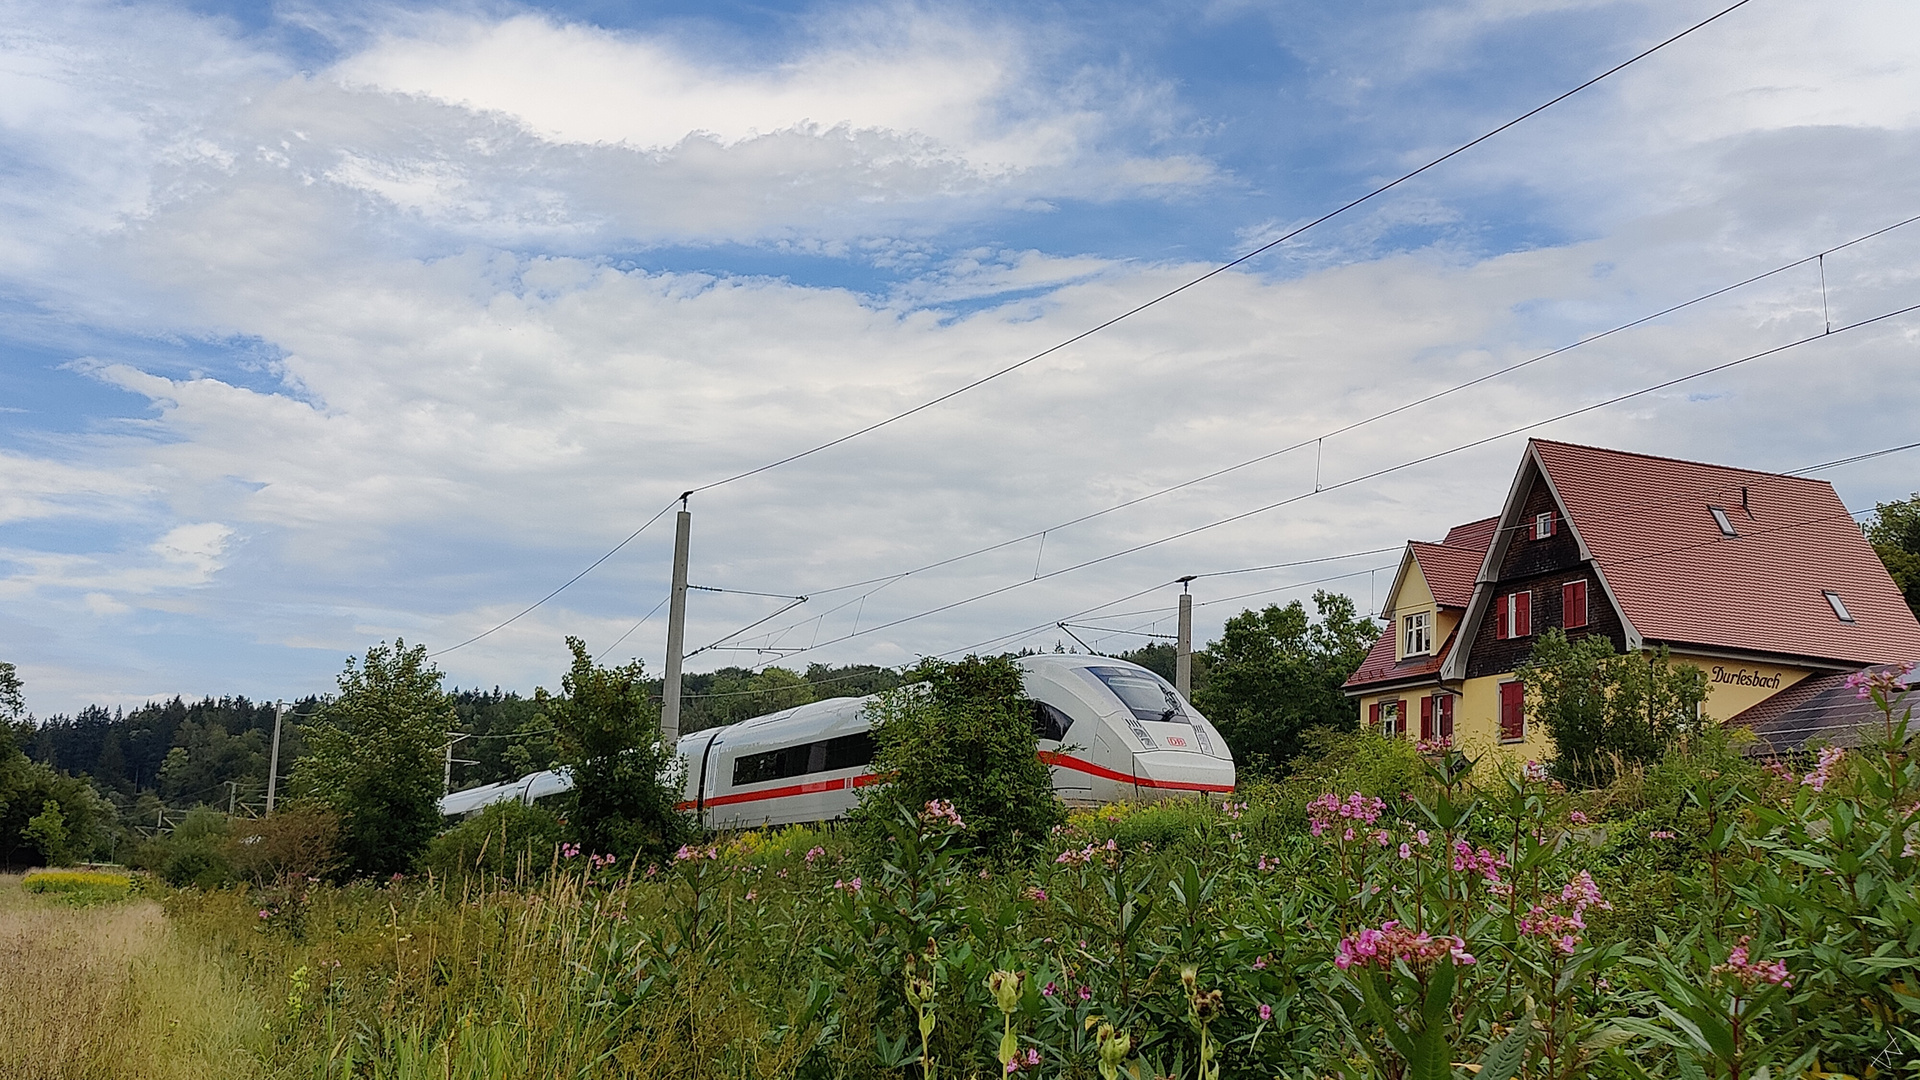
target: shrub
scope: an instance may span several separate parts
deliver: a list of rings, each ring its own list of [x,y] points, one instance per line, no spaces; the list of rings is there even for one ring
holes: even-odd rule
[[[1007,658],[970,657],[958,662],[925,661],[917,673],[924,681],[881,694],[872,706],[875,773],[885,781],[866,787],[852,817],[867,850],[876,850],[901,813],[914,813],[935,800],[951,802],[968,824],[968,840],[980,854],[1006,861],[1030,850],[1065,818],[1065,809],[1054,794],[1049,767],[1040,762],[1020,670]]]
[[[325,706],[306,736],[306,753],[296,765],[295,779],[304,792],[339,816],[342,863],[347,872],[380,876],[407,870],[439,830],[442,820],[438,804],[443,784],[441,754],[454,718],[450,697],[441,689],[442,674],[427,662],[424,646],[410,649],[400,640],[370,647],[362,664],[350,658],[338,680],[340,696]]]
[[[61,869],[30,872],[23,880],[23,888],[30,893],[55,895],[77,904],[107,902],[126,898],[133,890],[133,878],[125,872],[87,869]]]
[[[682,790],[683,767],[674,748],[660,734],[657,707],[651,702],[642,665],[637,661],[615,669],[596,666],[580,638],[567,637],[573,665],[562,681],[563,696],[556,698],[538,689],[534,698],[554,727],[559,757],[572,776],[571,819],[586,852],[618,855],[623,861],[637,855],[660,860],[693,833],[690,817],[676,809]]]
[[[260,887],[286,879],[315,879],[328,877],[337,869],[340,858],[338,848],[339,819],[333,812],[318,804],[298,803],[267,818],[239,823],[232,831],[224,850],[235,875]]]
[[[1675,739],[1693,729],[1706,694],[1705,672],[1691,665],[1674,665],[1665,649],[1616,654],[1610,639],[1597,634],[1571,642],[1563,629],[1553,627],[1541,636],[1528,662],[1516,670],[1526,687],[1530,717],[1548,731],[1556,748],[1552,766],[1556,777],[1570,784],[1597,785],[1609,781],[1621,765],[1643,765],[1658,761]]]
[[[130,862],[136,868],[152,871],[168,884],[183,888],[215,889],[233,881],[233,867],[228,855],[228,819],[222,814],[203,807],[190,812],[172,832],[149,838],[137,847]]]
[[[478,814],[462,822],[435,839],[423,861],[426,868],[445,879],[456,880],[475,875],[526,882],[550,866],[565,829],[557,817],[544,808],[510,801],[489,805]]]

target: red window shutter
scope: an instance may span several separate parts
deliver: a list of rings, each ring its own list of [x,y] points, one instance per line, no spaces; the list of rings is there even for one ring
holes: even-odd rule
[[[1396,703],[1396,711],[1394,736],[1399,737],[1406,735],[1409,725],[1407,700],[1399,699]]]
[[[1434,715],[1435,699],[1430,696],[1421,698],[1421,715],[1420,736],[1421,740],[1432,740],[1434,736]]]
[[[1585,627],[1588,623],[1587,598],[1587,583],[1584,580],[1566,583],[1562,588],[1563,622],[1566,628]]]
[[[1437,696],[1439,716],[1439,738],[1451,740],[1454,729],[1454,697],[1450,694]]]
[[[1530,590],[1514,594],[1512,603],[1513,617],[1513,637],[1531,636],[1532,593]]]
[[[1494,613],[1497,639],[1505,639],[1510,636],[1509,615],[1509,598],[1505,595],[1500,595],[1495,598]]]
[[[1370,730],[1377,732],[1380,730],[1382,711],[1382,703],[1376,702],[1370,706],[1370,719],[1369,726]]]
[[[1509,682],[1500,685],[1500,736],[1503,741],[1518,741],[1524,738],[1524,684],[1519,682]]]

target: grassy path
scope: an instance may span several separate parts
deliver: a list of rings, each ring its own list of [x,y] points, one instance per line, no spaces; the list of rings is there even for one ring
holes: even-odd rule
[[[0,1076],[13,1080],[93,1080],[101,1078],[240,1080],[263,1075],[254,1049],[264,1036],[264,1014],[208,954],[185,941],[166,921],[158,904],[139,899],[85,906],[24,892],[18,875],[0,875]]]

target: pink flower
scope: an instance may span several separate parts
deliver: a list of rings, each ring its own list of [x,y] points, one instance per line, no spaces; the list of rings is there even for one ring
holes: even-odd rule
[[[1343,801],[1331,793],[1325,793],[1308,804],[1311,833],[1317,837],[1324,835],[1336,819],[1372,826],[1385,810],[1385,801],[1354,792]],[[1345,831],[1345,840],[1354,839],[1354,830],[1349,826]]]
[[[1363,928],[1357,933],[1341,939],[1336,948],[1335,965],[1344,971],[1356,965],[1388,968],[1397,958],[1415,966],[1429,964],[1449,955],[1457,964],[1470,965],[1477,961],[1466,949],[1464,940],[1450,935],[1433,935],[1423,932],[1417,934],[1394,920],[1382,924],[1379,929]]]
[[[745,895],[744,899],[749,902],[754,901],[757,897],[757,890],[749,890]]]
[[[1543,783],[1547,781],[1549,777],[1545,766],[1536,760],[1527,760],[1522,769],[1523,778],[1528,782]]]
[[[1399,846],[1398,850],[1399,858],[1403,860],[1411,859],[1411,849],[1409,843],[1403,842]]]
[[[576,857],[580,854],[581,848],[577,843],[562,843],[561,850],[562,857],[570,859]]]
[[[1090,987],[1086,985],[1082,985],[1077,988],[1077,993],[1080,1000],[1086,1001],[1090,1000],[1092,996]]]
[[[935,799],[927,802],[921,817],[924,822],[930,825],[942,825],[956,829],[963,829],[967,826],[951,801]]]
[[[1030,886],[1025,890],[1024,894],[1027,899],[1034,902],[1045,902],[1048,898],[1048,894],[1043,888],[1036,886]]]
[[[1571,823],[1584,826],[1590,823],[1588,816],[1582,812],[1576,810],[1569,813],[1569,819]]]
[[[1674,839],[1676,834],[1672,830],[1656,829],[1649,832],[1649,839]]]
[[[1058,989],[1056,983],[1049,981],[1043,988],[1041,992],[1043,997],[1053,997]]]
[[[825,854],[825,849],[820,846],[814,846],[805,853],[804,859],[809,865]]]
[[[1751,939],[1747,936],[1742,936],[1730,954],[1727,963],[1713,966],[1712,973],[1730,975],[1750,989],[1762,983],[1791,988],[1792,982],[1784,963],[1779,961],[1763,963],[1750,960],[1749,945]]]
[[[270,912],[266,909],[262,909],[258,911],[258,917],[263,920],[271,917]]]
[[[857,895],[863,887],[863,880],[858,876],[846,881],[836,880],[832,887],[837,890],[841,890],[851,895]]]
[[[1258,1007],[1258,1014],[1263,1022],[1272,1020],[1272,1009],[1270,1005],[1262,1002]]]
[[[1476,872],[1488,883],[1498,883],[1502,880],[1500,872],[1509,867],[1508,861],[1497,853],[1485,848],[1476,849],[1463,840],[1455,840],[1452,868],[1455,872]]]
[[[1822,792],[1832,778],[1832,771],[1842,760],[1845,753],[1844,749],[1837,747],[1828,747],[1820,750],[1816,768],[1802,779],[1801,784],[1810,787],[1816,792]]]
[[[1251,965],[1254,970],[1263,970],[1267,967],[1269,962],[1267,957],[1263,955],[1255,960]]]

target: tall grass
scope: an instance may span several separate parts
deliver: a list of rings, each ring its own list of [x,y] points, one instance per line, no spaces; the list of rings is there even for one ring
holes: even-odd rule
[[[217,1080],[258,1077],[264,1012],[245,986],[201,947],[169,928],[157,903],[143,900],[83,907],[49,902],[23,892],[20,878],[0,875],[0,1075],[12,1080],[85,1080],[138,1077],[159,1080]]]

